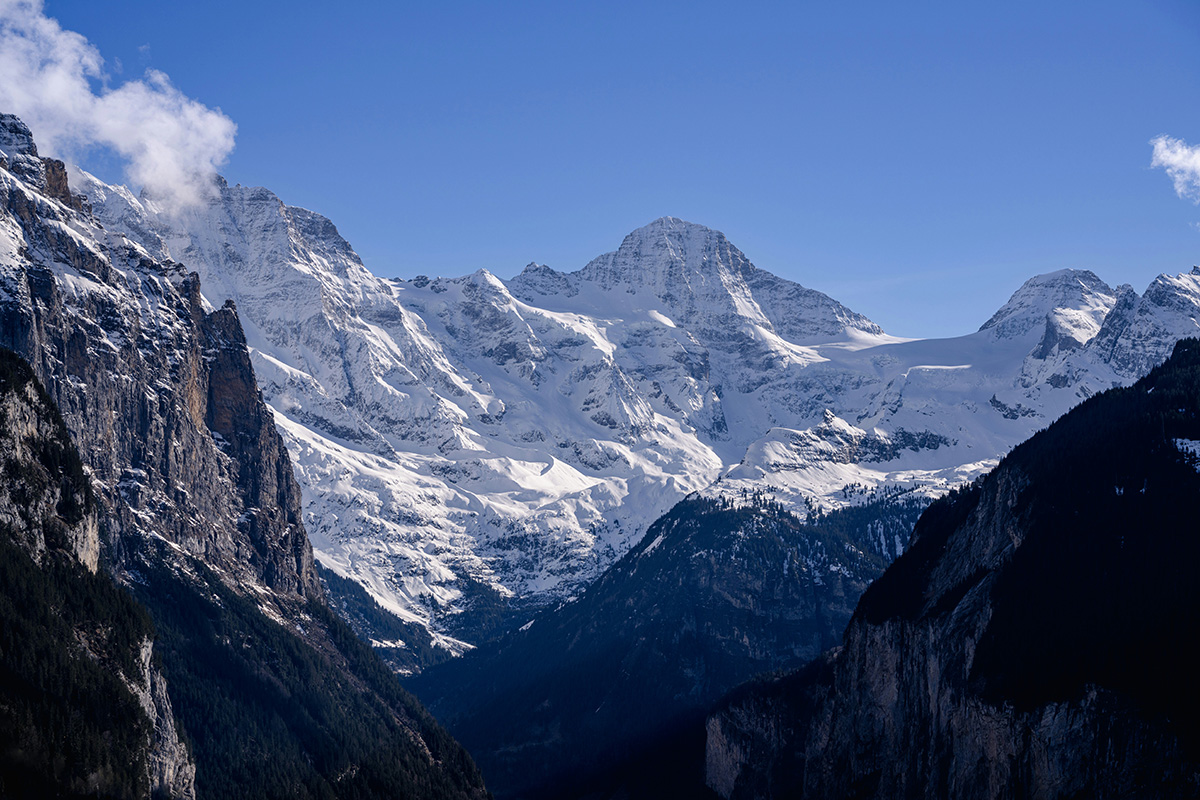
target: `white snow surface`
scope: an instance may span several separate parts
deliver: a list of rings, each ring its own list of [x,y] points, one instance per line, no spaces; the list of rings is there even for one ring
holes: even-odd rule
[[[1185,454],[1194,458],[1200,458],[1200,441],[1185,439],[1174,439],[1173,442],[1175,446],[1180,452]],[[1200,469],[1200,464],[1198,464],[1197,469]]]
[[[260,385],[289,449],[305,499],[305,521],[319,561],[360,584],[385,607],[436,632],[461,608],[466,588],[479,584],[534,605],[567,598],[630,548],[655,518],[692,491],[740,495],[743,489],[764,491],[801,512],[860,502],[878,490],[912,489],[934,496],[991,468],[1009,449],[1095,391],[1130,382],[1168,354],[1175,339],[1195,333],[1200,312],[1200,273],[1159,278],[1142,297],[1128,287],[1113,290],[1091,272],[1070,269],[1030,279],[976,334],[941,340],[899,340],[825,295],[758,269],[717,231],[666,216],[628,235],[619,248],[568,274],[535,263],[507,282],[484,270],[459,278],[381,279],[370,272],[328,219],[287,205],[267,190],[219,183],[212,202],[171,218],[126,191],[74,170],[72,185],[89,196],[103,224],[200,273],[205,298],[216,307],[233,298],[246,331]],[[470,644],[442,637],[444,645],[459,653]]]

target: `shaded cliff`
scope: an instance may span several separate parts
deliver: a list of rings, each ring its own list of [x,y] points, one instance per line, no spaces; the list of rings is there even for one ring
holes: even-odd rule
[[[244,334],[232,303],[215,310],[202,299],[198,278],[173,261],[155,259],[142,246],[101,226],[53,167],[38,160],[28,130],[12,117],[0,117],[0,137],[8,158],[0,168],[0,343],[28,360],[80,456],[95,505],[95,547],[103,572],[132,593],[153,622],[154,638],[139,654],[146,665],[157,664],[167,683],[145,688],[151,698],[169,699],[172,710],[163,725],[180,734],[193,758],[197,797],[480,797],[487,794],[470,759],[327,607],[300,512],[300,495],[288,456],[257,386]],[[184,797],[192,792],[189,784],[157,786],[162,793]],[[6,699],[23,695],[19,685],[5,692]]]
[[[1184,340],[1168,361],[1130,388],[1110,390],[1084,403],[1013,451],[987,478],[932,505],[917,524],[911,546],[863,596],[839,649],[800,673],[735,692],[708,721],[707,781],[723,797],[1193,797],[1200,789],[1200,694],[1191,667],[1191,634],[1200,624],[1200,591],[1193,574],[1200,552],[1195,513],[1200,504],[1200,341]]]
[[[10,351],[0,349],[0,451],[3,455],[3,480],[0,485],[0,794],[6,798],[79,797],[147,798],[154,794],[193,798],[194,764],[178,737],[161,670],[149,660],[153,628],[146,611],[99,569],[98,511],[88,476],[59,413],[25,362]]]

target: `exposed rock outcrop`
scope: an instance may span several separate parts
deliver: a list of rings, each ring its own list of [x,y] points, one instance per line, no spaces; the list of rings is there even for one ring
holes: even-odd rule
[[[134,756],[101,766],[102,785],[81,784],[85,794],[117,784],[116,796],[208,796],[435,796],[479,798],[487,794],[470,758],[395,681],[394,677],[326,606],[300,511],[301,495],[273,416],[259,392],[241,323],[232,303],[215,310],[204,300],[197,276],[124,236],[105,229],[62,181],[58,166],[40,160],[24,126],[9,116],[3,120],[6,166],[0,170],[0,343],[26,359],[61,414],[60,431],[80,452],[79,482],[94,500],[93,526],[71,539],[96,568],[92,587],[129,618],[84,637],[85,650],[96,636],[117,637],[116,666],[88,674],[95,684],[119,682],[114,698],[94,697],[87,706],[101,716],[116,707],[124,716],[106,728],[112,741],[147,743],[112,750]],[[38,777],[42,795],[79,790],[76,779],[56,768]],[[30,741],[53,740],[51,725],[34,726]],[[17,768],[0,770],[0,795],[7,780],[24,780]],[[64,507],[65,491],[32,508]],[[48,642],[42,651],[53,660],[61,643]],[[37,543],[36,525],[27,525],[23,539]]]
[[[147,639],[142,645],[140,662],[142,670],[139,681],[130,685],[152,725],[151,744],[148,760],[148,769],[152,795],[190,799],[195,797],[195,780],[196,766],[186,745],[180,738],[168,690],[167,682],[160,670],[153,666],[153,643]]]
[[[105,233],[85,216],[75,214],[0,172],[0,210],[7,209],[9,224],[18,223],[0,265],[0,343],[27,358],[55,401],[89,465],[104,503],[111,511],[110,542],[119,554],[122,533],[156,534],[229,574],[233,582],[270,588],[275,602],[296,604],[321,594],[299,513],[300,493],[274,422],[259,396],[235,311],[206,311],[196,279],[174,264],[153,261],[137,245]]]
[[[1,354],[7,374],[0,379],[0,434],[5,438],[2,452],[4,481],[0,481],[0,523],[37,562],[50,547],[67,550],[92,573],[98,569],[100,550],[97,514],[90,484],[81,467],[77,474],[61,473],[62,467],[79,463],[69,436],[56,409],[26,365],[8,351]]]
[[[95,584],[75,577],[69,565],[48,563],[66,552],[94,576],[98,571],[100,555],[100,513],[90,479],[59,412],[27,364],[11,351],[0,349],[0,451],[3,455],[4,480],[0,482],[0,536],[16,544],[57,581],[69,586],[54,586],[84,610],[65,615],[76,640],[58,642],[71,658],[85,660],[95,672],[113,671],[132,698],[116,696],[88,699],[101,704],[91,712],[99,716],[117,716],[113,710],[135,697],[147,720],[140,743],[137,729],[104,733],[118,748],[132,732],[132,752],[120,756],[144,765],[144,775],[121,779],[93,760],[71,765],[70,770],[93,771],[86,788],[118,796],[161,796],[190,800],[195,797],[195,766],[187,749],[180,741],[165,679],[153,659],[153,640],[129,641],[132,631],[112,631],[113,641],[106,640],[103,628],[124,622],[101,601],[93,600]],[[22,738],[64,750],[56,755],[63,757],[93,733],[90,726],[102,724],[85,709],[74,708],[76,718],[69,740],[56,740],[53,728],[21,728],[27,721],[0,713],[0,738],[19,733]],[[96,674],[69,669],[65,680],[55,672],[60,664],[39,662],[42,652],[33,646],[19,663],[42,673],[41,678],[63,681],[52,686],[59,702],[69,702],[73,692],[85,691]],[[19,796],[52,768],[38,763],[36,746],[28,746],[25,778],[11,768],[7,753],[0,774],[0,794]],[[40,599],[7,595],[21,584],[9,580],[0,594],[0,605],[16,610]],[[67,770],[56,775],[60,788],[80,788]],[[7,678],[31,678],[19,673],[5,672]],[[126,598],[124,610],[128,614],[135,604]],[[2,701],[11,708],[15,698]],[[5,617],[6,625],[20,621]]]

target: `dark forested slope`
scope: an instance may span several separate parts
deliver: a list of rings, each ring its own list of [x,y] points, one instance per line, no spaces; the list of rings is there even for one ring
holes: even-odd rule
[[[490,786],[499,796],[570,796],[591,791],[659,791],[646,777],[676,768],[667,762],[685,745],[690,730],[699,731],[706,708],[724,692],[759,672],[803,664],[837,641],[862,590],[887,564],[866,546],[867,532],[882,525],[906,538],[923,504],[898,497],[876,505],[847,509],[808,525],[769,501],[747,496],[741,503],[698,498],[683,501],[653,525],[641,542],[574,601],[538,615],[519,631],[452,662],[432,667],[410,684],[479,761]]]

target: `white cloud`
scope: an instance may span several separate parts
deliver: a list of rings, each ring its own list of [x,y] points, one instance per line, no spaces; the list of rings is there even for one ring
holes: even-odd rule
[[[1152,166],[1164,168],[1173,181],[1176,192],[1180,197],[1200,203],[1200,146],[1196,147],[1190,146],[1181,140],[1166,136],[1160,136],[1152,140],[1153,149]]]
[[[103,61],[97,49],[79,34],[63,29],[56,20],[45,16],[42,0],[0,0],[0,112],[16,113],[31,129],[42,153],[68,157],[80,149],[98,145],[113,149],[127,160],[128,179],[147,190],[169,208],[195,203],[212,191],[212,177],[233,149],[236,125],[218,109],[211,109],[181,93],[161,71],[148,70],[143,79],[126,82],[115,88],[108,87]]]

